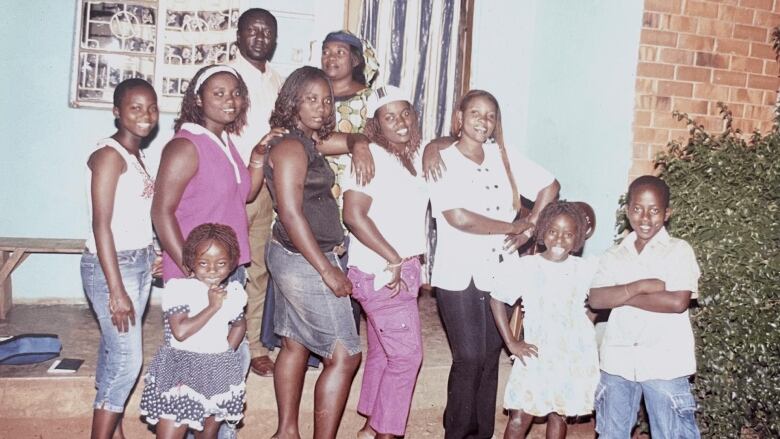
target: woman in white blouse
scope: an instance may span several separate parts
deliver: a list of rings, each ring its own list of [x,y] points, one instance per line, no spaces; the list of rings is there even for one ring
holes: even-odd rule
[[[559,186],[553,175],[538,165],[508,150],[503,143],[500,111],[496,98],[486,91],[472,90],[463,96],[453,114],[451,134],[455,139],[453,146],[440,150],[441,160],[447,169],[437,181],[430,183],[432,213],[437,220],[437,244],[431,284],[437,288],[437,302],[452,350],[453,362],[450,372],[444,422],[446,438],[489,438],[493,436],[498,373],[498,361],[502,344],[489,304],[494,272],[500,263],[508,257],[517,257],[516,250],[532,236],[536,219],[542,208],[557,197]],[[536,202],[529,216],[516,220],[521,194]]]

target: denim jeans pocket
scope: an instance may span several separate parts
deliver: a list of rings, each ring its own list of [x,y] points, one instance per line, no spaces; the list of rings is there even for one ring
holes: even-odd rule
[[[700,436],[695,419],[696,403],[693,395],[689,392],[671,395],[672,407],[677,416],[677,420],[674,430],[679,431],[679,438],[692,439],[698,439]]]

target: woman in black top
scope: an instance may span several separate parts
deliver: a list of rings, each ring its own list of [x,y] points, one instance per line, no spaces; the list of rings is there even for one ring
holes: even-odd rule
[[[330,189],[334,181],[334,174],[314,145],[331,134],[335,123],[332,91],[324,71],[311,67],[302,67],[291,74],[281,89],[271,119],[271,126],[286,128],[290,132],[272,145],[265,159],[264,172],[277,216],[267,250],[267,264],[275,285],[276,307],[274,314],[275,332],[283,338],[281,350],[277,358],[274,377],[279,423],[275,438],[299,438],[298,415],[307,358],[310,352],[322,357],[324,368],[315,387],[315,438],[332,438],[336,436],[352,380],[361,360],[361,347],[352,316],[350,303],[351,283],[339,267],[337,254],[341,251],[344,234],[339,218],[339,210]]]

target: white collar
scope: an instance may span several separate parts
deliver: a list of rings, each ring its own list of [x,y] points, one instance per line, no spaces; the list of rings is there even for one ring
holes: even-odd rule
[[[221,139],[218,137],[211,131],[201,125],[187,122],[182,124],[181,128],[197,135],[206,135],[219,146],[233,167],[237,183],[241,185],[241,175],[239,171],[238,166],[231,153],[229,146],[231,143],[229,135],[226,131],[223,130]]]
[[[660,245],[664,245],[670,242],[671,238],[664,225],[650,240],[644,247],[643,252],[648,248],[651,248]],[[620,245],[636,253],[635,243],[637,239],[637,235],[635,231],[631,231],[622,241]]]

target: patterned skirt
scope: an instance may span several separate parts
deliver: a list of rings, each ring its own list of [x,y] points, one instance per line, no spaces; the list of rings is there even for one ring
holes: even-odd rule
[[[192,352],[176,349],[169,346],[162,346],[153,359],[144,378],[145,384],[140,403],[140,412],[149,424],[154,425],[161,419],[174,420],[176,427],[185,424],[190,428],[201,431],[206,417],[215,416],[215,420],[236,423],[242,418],[245,398],[245,381],[240,366],[238,353],[231,350],[225,352],[210,354]]]

